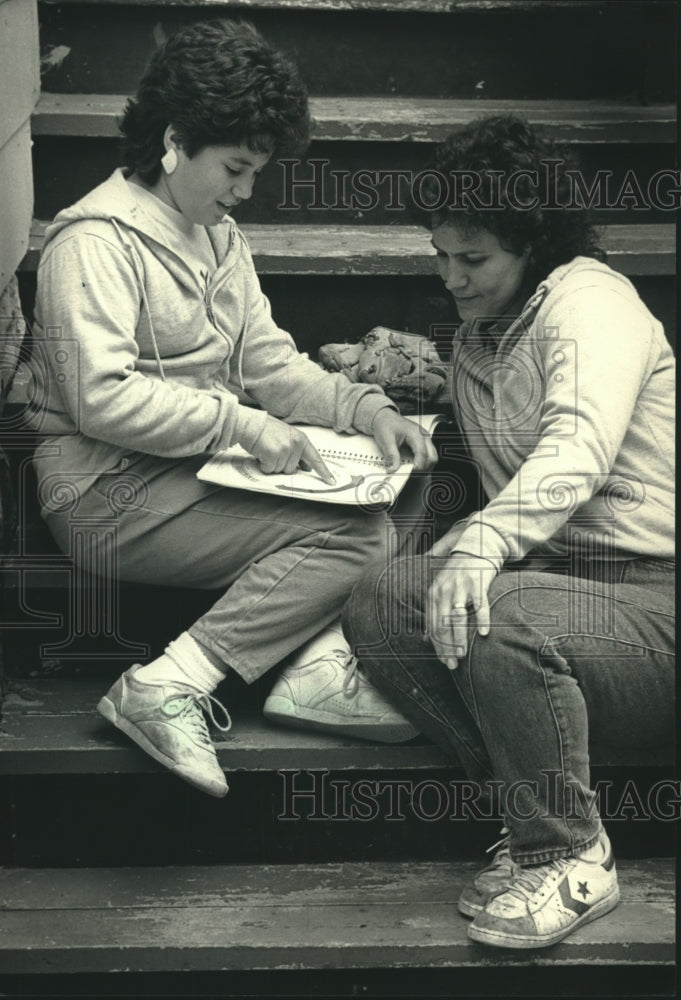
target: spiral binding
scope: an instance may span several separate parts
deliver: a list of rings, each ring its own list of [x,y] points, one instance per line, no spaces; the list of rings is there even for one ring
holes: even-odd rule
[[[355,452],[332,450],[322,448],[317,450],[321,458],[351,462],[366,465],[377,468],[385,468],[385,464],[382,459]]]

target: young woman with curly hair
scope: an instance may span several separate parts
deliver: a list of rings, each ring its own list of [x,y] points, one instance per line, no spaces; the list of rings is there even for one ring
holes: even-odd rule
[[[512,115],[483,118],[453,135],[439,150],[429,203],[443,202],[428,218],[438,269],[462,320],[453,341],[453,407],[488,498],[486,504],[450,530],[417,561],[401,560],[358,584],[344,612],[344,626],[371,680],[421,730],[462,763],[488,797],[495,791],[505,820],[504,837],[491,865],[463,890],[458,908],[473,920],[468,933],[475,941],[514,949],[552,945],[580,925],[610,911],[620,899],[613,856],[590,781],[589,742],[625,750],[672,744],[674,699],[673,426],[674,359],[660,324],[643,304],[629,280],[607,267],[586,211],[570,209],[568,163],[525,121]],[[445,204],[440,196],[443,177],[450,186]]]
[[[381,556],[387,540],[383,515],[212,486],[195,477],[207,454],[238,443],[257,458],[264,471],[291,473],[300,465],[332,483],[332,476],[305,434],[290,424],[316,423],[373,434],[391,469],[398,467],[400,445],[410,447],[417,467],[427,468],[436,457],[432,446],[376,386],[352,385],[341,375],[327,373],[297,351],[291,337],[275,324],[255,273],[247,243],[229,213],[250,196],[259,173],[273,155],[307,140],[310,125],[306,92],[293,66],[246,23],[215,19],[181,30],[156,52],[122,120],[127,166],[58,216],[48,230],[38,274],[36,337],[45,341],[48,372],[36,372],[35,423],[45,437],[34,455],[44,516],[59,545],[69,552],[72,515],[106,526],[116,514],[115,550],[108,550],[107,532],[92,531],[90,562],[121,579],[223,591],[216,603],[151,663],[130,668],[101,700],[99,711],[173,772],[214,796],[228,789],[202,714],[214,715],[212,691],[231,668],[249,683],[302,647],[288,671],[291,721],[389,740],[408,738],[414,729],[359,676],[339,627],[312,638],[333,623],[368,561]]]

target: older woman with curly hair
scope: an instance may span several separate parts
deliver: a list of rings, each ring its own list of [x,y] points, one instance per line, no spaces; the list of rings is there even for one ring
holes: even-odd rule
[[[351,385],[343,376],[326,373],[296,349],[291,337],[275,324],[256,276],[248,246],[230,213],[250,197],[258,175],[273,155],[307,140],[310,124],[306,91],[294,67],[248,24],[212,18],[181,30],[156,52],[122,120],[127,165],[74,205],[61,212],[47,232],[38,275],[35,339],[44,340],[47,372],[35,371],[34,423],[44,437],[34,456],[45,518],[60,547],[69,552],[74,490],[77,494],[77,515],[92,524],[90,563],[124,580],[222,591],[218,601],[150,663],[131,667],[99,702],[99,711],[172,772],[216,797],[228,791],[204,718],[220,705],[211,694],[230,669],[250,683],[296,650],[302,650],[288,669],[290,721],[393,741],[410,737],[414,729],[358,674],[336,620],[365,564],[385,550],[386,532],[383,515],[212,486],[195,477],[208,454],[237,443],[256,457],[265,472],[291,473],[300,466],[333,483],[331,474],[303,431],[290,424],[320,424],[373,434],[390,468],[400,464],[399,446],[411,448],[417,467],[427,468],[436,457],[431,443],[373,386]],[[123,511],[112,502],[123,487],[129,495]],[[115,512],[117,530],[112,544],[106,528]]]
[[[589,742],[628,749],[672,743],[674,698],[673,426],[674,359],[660,323],[643,304],[629,280],[608,267],[586,211],[574,209],[568,162],[522,118],[502,116],[480,119],[453,135],[439,151],[429,204],[441,203],[442,178],[449,184],[447,201],[428,215],[440,275],[463,321],[454,336],[452,404],[487,496],[486,505],[452,527],[421,559],[397,562],[357,586],[344,613],[345,628],[370,678],[412,722],[464,765],[486,796],[496,792],[506,828],[493,862],[462,892],[458,909],[472,919],[469,937],[489,945],[526,949],[553,944],[584,923],[610,911],[619,900],[615,863],[590,782]]]

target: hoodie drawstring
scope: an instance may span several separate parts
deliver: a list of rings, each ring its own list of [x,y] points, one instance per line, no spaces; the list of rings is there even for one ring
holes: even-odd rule
[[[243,375],[243,355],[245,343],[245,333],[240,337],[237,359],[237,373],[241,389],[246,392]]]

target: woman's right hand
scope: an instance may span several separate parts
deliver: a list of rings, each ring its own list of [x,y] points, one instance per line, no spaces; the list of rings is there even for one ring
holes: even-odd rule
[[[334,477],[308,438],[301,430],[274,417],[268,416],[265,426],[256,443],[249,449],[258,462],[263,472],[267,474],[277,473],[292,474],[299,468],[317,473],[323,481],[330,485],[335,485]]]

